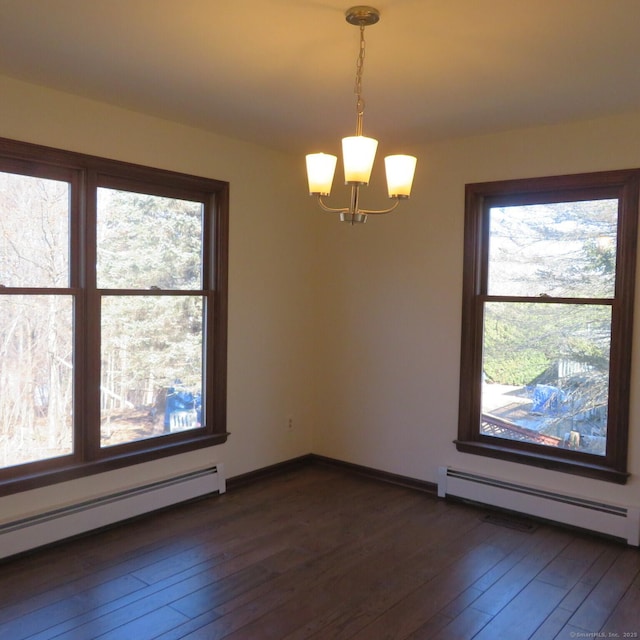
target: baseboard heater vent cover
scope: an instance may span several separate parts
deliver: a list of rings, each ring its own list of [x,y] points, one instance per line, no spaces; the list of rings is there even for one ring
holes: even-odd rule
[[[640,546],[640,509],[605,503],[566,494],[536,488],[447,467],[439,467],[438,472],[438,497],[452,496],[473,502],[572,526],[622,539],[632,546]]]
[[[115,493],[0,525],[0,558],[4,558],[96,529],[182,502],[216,492],[224,493],[226,489],[223,464],[210,467],[187,473],[182,475]]]

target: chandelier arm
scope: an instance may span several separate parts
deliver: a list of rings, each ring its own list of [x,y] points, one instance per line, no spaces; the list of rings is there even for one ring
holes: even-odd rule
[[[398,200],[389,208],[381,210],[369,210],[357,208],[335,208],[327,206],[322,199],[322,196],[318,195],[317,198],[318,205],[325,211],[331,213],[341,213],[353,215],[353,214],[364,215],[380,215],[389,213],[395,210],[401,202]]]
[[[378,214],[378,215],[390,213],[396,209],[400,203],[400,200],[396,200],[396,201],[392,207],[382,210],[371,210],[359,209],[357,213],[369,215],[374,215]]]
[[[317,201],[320,208],[327,212],[334,213],[349,213],[349,208],[333,208],[326,205],[323,201],[321,195],[317,195]]]

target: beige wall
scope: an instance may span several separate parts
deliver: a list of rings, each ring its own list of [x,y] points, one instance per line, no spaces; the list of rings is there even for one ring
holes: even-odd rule
[[[0,500],[2,520],[202,465],[210,459],[225,462],[229,477],[310,452],[434,482],[438,465],[450,465],[625,504],[639,504],[640,442],[639,343],[634,350],[630,468],[633,476],[626,487],[456,453],[453,443],[457,428],[464,183],[640,166],[640,114],[440,143],[412,150],[420,157],[413,198],[392,215],[370,219],[365,226],[349,227],[316,210],[306,194],[301,158],[0,77],[0,136],[221,179],[231,183],[228,430],[232,433],[227,444],[207,450]],[[374,208],[385,195],[379,190],[365,195],[363,206]],[[336,187],[335,205],[347,196]],[[289,415],[295,420],[292,433],[285,428]]]
[[[315,336],[314,229],[317,219],[303,211],[311,208],[298,158],[135,113],[0,77],[0,136],[229,181],[230,185],[230,236],[228,378],[228,429],[231,434],[225,445],[58,486],[0,499],[0,521],[164,476],[202,466],[209,461],[222,461],[230,477],[310,452],[316,409],[315,368],[317,343],[308,336]],[[294,430],[287,429],[289,415],[294,419]]]
[[[640,309],[636,310],[629,467],[633,475],[625,487],[456,452],[452,442],[457,433],[463,232],[464,184],[474,182],[633,167],[640,167],[640,113],[621,117],[444,142],[413,150],[420,156],[413,198],[396,213],[381,219],[371,219],[361,228],[328,227],[322,237],[325,307],[323,323],[326,328],[320,388],[325,394],[318,423],[324,426],[314,432],[314,452],[433,482],[439,466],[447,465],[549,488],[634,505],[640,504],[640,415],[639,340]]]

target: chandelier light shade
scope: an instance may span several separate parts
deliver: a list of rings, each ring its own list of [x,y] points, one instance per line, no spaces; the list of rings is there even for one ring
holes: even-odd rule
[[[337,156],[323,153],[317,153],[315,154],[310,154],[306,156],[306,164],[310,195],[323,196],[329,196],[330,194],[337,161]]]
[[[385,157],[385,166],[388,190],[388,194],[390,198],[404,199],[409,198],[410,194],[417,161],[416,157],[407,155],[392,155]]]
[[[375,139],[363,136],[351,136],[342,139],[342,145],[345,185],[368,185],[375,158],[378,143]]]
[[[356,68],[355,92],[356,96],[356,131],[354,136],[342,138],[342,149],[345,184],[351,187],[351,195],[349,207],[343,208],[328,207],[321,197],[330,195],[337,160],[336,156],[323,153],[310,154],[306,156],[307,175],[310,195],[317,197],[319,206],[325,211],[340,214],[340,219],[351,224],[364,223],[370,214],[385,214],[394,210],[402,199],[409,199],[416,165],[416,157],[406,155],[393,155],[385,157],[385,167],[389,197],[397,201],[390,207],[379,210],[366,210],[360,208],[360,187],[368,185],[373,167],[378,141],[362,135],[364,110],[364,100],[362,96],[362,80],[365,52],[364,28],[379,22],[380,14],[377,9],[366,6],[356,6],[347,10],[346,19],[348,23],[360,27],[360,45]]]

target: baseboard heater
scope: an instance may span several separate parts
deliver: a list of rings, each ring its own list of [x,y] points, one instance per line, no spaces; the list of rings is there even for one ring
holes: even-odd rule
[[[133,488],[0,525],[0,558],[4,558],[134,517],[215,492],[225,493],[226,487],[223,464],[217,465]]]
[[[518,484],[441,466],[438,470],[438,497],[451,496],[477,503],[552,521],[619,538],[636,547],[640,545],[640,509],[609,504],[569,495]]]

